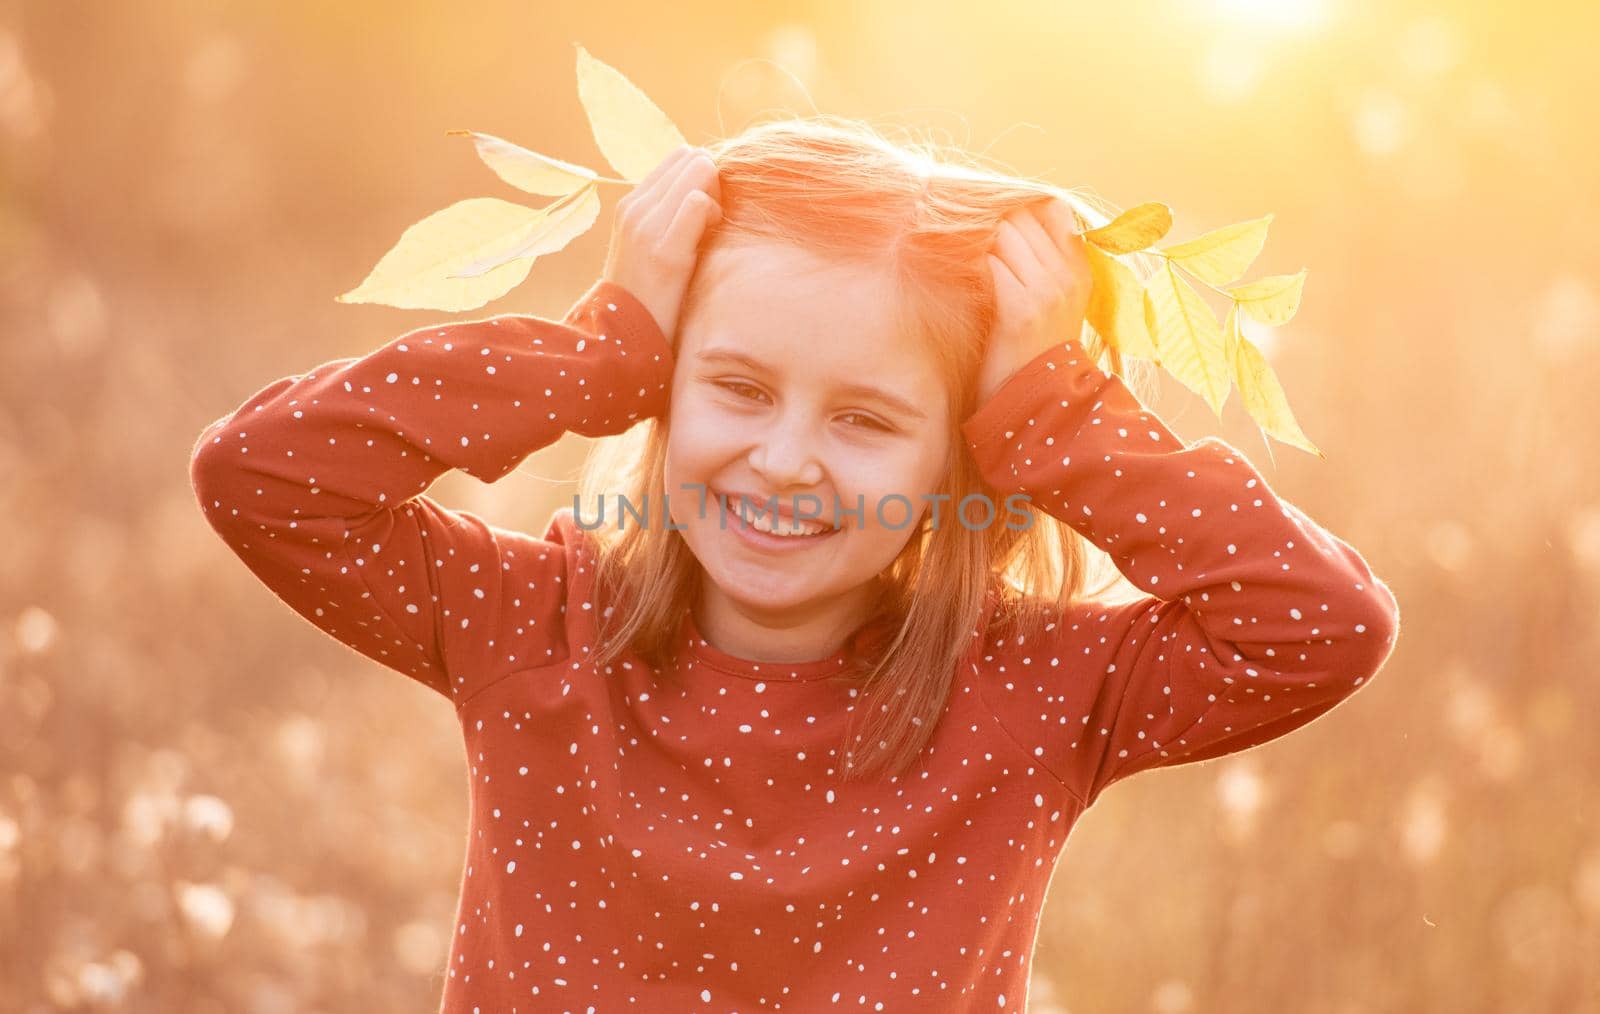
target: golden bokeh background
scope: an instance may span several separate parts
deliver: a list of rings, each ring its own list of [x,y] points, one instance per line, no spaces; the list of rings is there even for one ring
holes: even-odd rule
[[[414,220],[469,195],[517,199],[448,128],[482,129],[567,160],[602,166],[575,93],[574,42],[630,75],[701,145],[775,109],[828,112],[914,130],[1123,206],[1160,199],[1177,211],[1173,240],[1270,212],[1277,218],[1252,277],[1310,268],[1300,316],[1278,331],[1254,330],[1324,460],[1261,439],[1232,395],[1222,420],[1166,376],[1154,408],[1186,439],[1216,433],[1245,452],[1285,496],[1360,550],[1402,603],[1400,645],[1372,687],[1299,733],[1245,754],[1132,779],[1084,816],[1056,872],[1039,935],[1030,1005],[1034,1012],[1600,1012],[1600,691],[1593,661],[1600,648],[1600,250],[1596,13],[1579,4],[1153,0],[1147,3],[483,3],[10,0],[0,3],[0,545],[0,1011],[435,1011],[465,846],[466,765],[451,709],[433,694],[322,636],[266,592],[206,526],[187,481],[188,454],[201,429],[274,379],[375,347],[442,314],[337,304]],[[565,503],[587,441],[569,436],[493,486],[452,473],[432,494],[507,526],[539,529]],[[609,187],[600,224],[484,311],[559,315],[599,272],[617,187]]]

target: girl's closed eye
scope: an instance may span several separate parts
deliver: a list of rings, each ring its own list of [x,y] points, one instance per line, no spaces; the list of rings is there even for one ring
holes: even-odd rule
[[[736,397],[747,400],[757,400],[757,396],[764,397],[764,393],[752,385],[736,381],[713,381],[715,386],[728,391]],[[851,424],[860,428],[887,433],[894,433],[894,428],[880,422],[873,417],[857,412],[849,412],[840,418],[858,420]],[[744,393],[754,391],[754,395]]]

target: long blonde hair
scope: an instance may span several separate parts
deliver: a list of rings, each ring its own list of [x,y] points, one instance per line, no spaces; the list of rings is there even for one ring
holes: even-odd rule
[[[948,504],[981,493],[998,507],[1002,498],[978,473],[958,426],[977,408],[975,380],[996,306],[987,260],[1000,222],[1011,210],[1059,196],[1067,201],[1088,229],[1106,223],[1116,212],[1082,193],[984,168],[971,156],[913,139],[897,143],[864,122],[821,114],[764,122],[707,146],[718,167],[722,217],[702,240],[701,253],[724,243],[783,241],[849,264],[887,266],[899,283],[903,321],[924,338],[949,392]],[[924,523],[881,577],[889,590],[877,619],[887,631],[867,657],[853,657],[836,678],[857,688],[855,721],[839,751],[846,779],[909,770],[933,732],[971,638],[989,610],[1008,636],[1031,636],[1078,598],[1114,590],[1136,593],[1102,554],[1069,526],[1027,503],[1028,526]],[[669,419],[651,418],[594,446],[578,479],[580,505],[626,496],[632,504],[650,504],[646,524],[594,528],[598,560],[596,582],[607,604],[591,661],[603,668],[631,649],[660,669],[676,652],[681,619],[698,592],[701,567],[661,506]],[[1082,344],[1101,367],[1126,378],[1122,357],[1085,323]],[[698,273],[686,292],[679,320],[686,320],[704,294]],[[858,760],[853,743],[876,744],[869,761]],[[1147,274],[1150,266],[1134,258],[1136,273]],[[1104,580],[1086,592],[1093,570]],[[938,581],[917,580],[924,570],[940,576]]]

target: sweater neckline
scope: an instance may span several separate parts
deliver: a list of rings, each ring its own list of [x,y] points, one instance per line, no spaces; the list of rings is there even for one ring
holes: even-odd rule
[[[748,660],[723,651],[706,640],[694,618],[692,608],[685,608],[683,616],[680,639],[692,664],[706,667],[724,674],[750,680],[782,682],[802,682],[818,680],[838,675],[847,669],[852,656],[867,649],[874,635],[883,631],[883,617],[877,617],[865,623],[854,632],[841,649],[824,658],[812,660],[777,662]]]

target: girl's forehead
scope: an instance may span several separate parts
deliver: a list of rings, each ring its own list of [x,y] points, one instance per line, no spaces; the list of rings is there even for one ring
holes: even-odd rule
[[[942,418],[948,383],[925,338],[908,330],[905,298],[888,265],[834,259],[788,243],[743,242],[713,249],[704,257],[696,283],[696,303],[680,334],[680,358],[698,371],[733,371],[798,392],[804,390],[826,397],[854,398],[875,395],[886,411],[912,424]]]
[[[674,385],[687,392],[711,394],[712,386],[734,379],[763,386],[776,403],[798,402],[832,409],[845,406],[875,414],[902,433],[917,434],[935,456],[948,427],[952,382],[946,378],[923,337],[907,333],[897,284],[886,268],[827,262],[802,250],[772,248],[727,250],[703,263],[695,282],[695,301],[680,333]]]
[[[685,321],[686,352],[731,342],[768,355],[847,356],[869,368],[878,359],[890,361],[919,353],[923,344],[919,337],[905,333],[901,292],[886,266],[838,262],[789,244],[749,243],[711,251],[702,270],[692,321]]]

